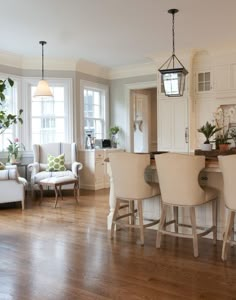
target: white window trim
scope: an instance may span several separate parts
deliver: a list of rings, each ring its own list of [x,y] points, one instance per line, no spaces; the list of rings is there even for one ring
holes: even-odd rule
[[[31,122],[32,118],[31,107],[31,85],[37,85],[40,78],[23,77],[22,80],[23,81],[22,86],[23,86],[22,91],[22,98],[27,99],[24,103],[24,116],[28,116],[25,121],[24,131],[23,134],[25,142],[26,149],[32,149],[32,129]],[[47,80],[49,85],[56,86],[61,84],[65,85],[68,90],[68,97],[69,101],[66,113],[68,116],[66,131],[67,141],[70,143],[74,141],[75,131],[74,121],[75,117],[73,109],[73,97],[72,78],[51,78]]]
[[[79,149],[83,149],[85,148],[84,141],[84,89],[96,89],[105,93],[105,107],[104,126],[104,132],[105,136],[104,138],[108,137],[109,117],[109,87],[106,85],[84,80],[80,80],[80,127],[79,136],[77,139],[79,147]]]

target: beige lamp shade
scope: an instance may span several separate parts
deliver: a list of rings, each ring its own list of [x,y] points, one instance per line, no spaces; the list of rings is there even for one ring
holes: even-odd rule
[[[34,96],[35,97],[42,96],[46,96],[53,97],[53,95],[46,80],[40,80],[35,91]]]

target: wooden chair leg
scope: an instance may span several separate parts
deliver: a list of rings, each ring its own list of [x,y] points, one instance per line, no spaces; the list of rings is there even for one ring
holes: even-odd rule
[[[199,253],[198,255],[198,240],[196,224],[195,207],[190,207],[190,216],[192,227],[193,244],[194,257],[198,257]]]
[[[116,199],[116,204],[115,209],[113,214],[112,223],[111,227],[110,238],[113,239],[115,226],[116,217],[117,217],[120,205],[120,199]]]
[[[233,225],[235,214],[235,212],[233,211],[229,211],[228,214],[226,223],[225,230],[223,238],[222,255],[221,257],[224,262],[227,258],[227,252],[228,240],[231,234],[231,230]]]
[[[140,200],[138,200],[138,206],[139,220],[140,236],[140,242],[139,244],[143,246],[144,244],[144,233],[143,218],[143,214],[142,201]]]
[[[214,226],[213,231],[213,241],[214,245],[216,245],[217,239],[217,201],[216,199],[212,201],[212,218],[213,228]]]
[[[175,227],[175,231],[177,234],[178,230],[178,207],[175,206],[173,207],[174,213],[175,226],[174,224]]]
[[[163,230],[165,223],[167,210],[167,206],[163,203],[162,205],[162,209],[161,216],[159,224],[159,230],[157,230],[156,243],[156,248],[160,248],[162,233],[161,234],[160,230]]]
[[[234,241],[234,221],[232,225],[231,237],[231,241]],[[232,242],[231,245],[232,248],[234,246]]]
[[[129,213],[133,213],[132,214],[129,218],[129,224],[134,225],[135,224],[134,209],[134,200],[130,200],[132,201],[129,201]]]

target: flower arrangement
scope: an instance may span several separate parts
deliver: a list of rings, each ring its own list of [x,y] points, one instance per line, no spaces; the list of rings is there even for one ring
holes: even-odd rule
[[[19,142],[19,138],[14,138],[14,139],[12,142],[9,138],[8,141],[9,139],[9,144],[7,148],[8,154],[8,161],[12,162],[16,162],[15,161],[18,157],[19,151],[24,150],[25,150],[25,146],[23,144]]]

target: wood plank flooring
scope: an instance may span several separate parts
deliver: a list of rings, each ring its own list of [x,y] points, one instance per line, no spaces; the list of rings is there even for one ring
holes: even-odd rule
[[[236,299],[236,248],[231,248],[227,262],[223,263],[220,258],[222,242],[218,240],[216,248],[209,239],[201,239],[199,243],[200,258],[193,258],[192,243],[189,239],[178,239],[170,237],[163,237],[162,249],[155,249],[156,231],[149,229],[145,229],[145,244],[142,248],[135,243],[139,233],[132,231],[122,230],[117,232],[112,242],[106,228],[106,219],[108,212],[108,190],[102,190],[95,192],[82,190],[79,205],[76,205],[73,196],[65,196],[63,202],[59,201],[58,208],[54,209],[54,197],[45,197],[41,206],[36,202],[27,204],[26,210],[22,212],[20,207],[0,207],[0,300],[35,300],[114,299],[134,300],[143,299],[205,299],[209,300]]]

